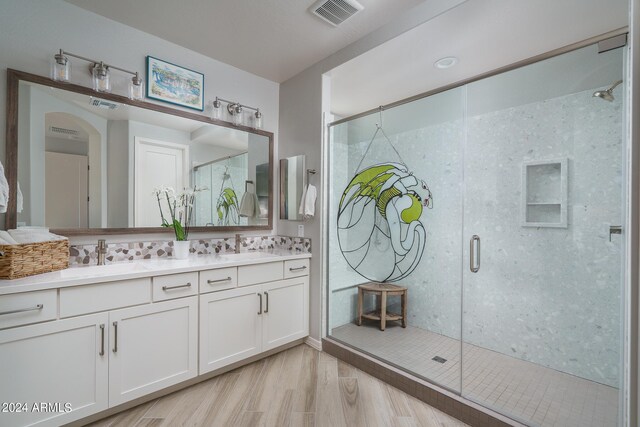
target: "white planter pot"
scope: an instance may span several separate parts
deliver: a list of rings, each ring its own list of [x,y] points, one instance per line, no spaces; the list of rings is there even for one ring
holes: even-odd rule
[[[190,246],[190,241],[173,241],[173,258],[178,259],[184,259],[188,258],[189,254]]]

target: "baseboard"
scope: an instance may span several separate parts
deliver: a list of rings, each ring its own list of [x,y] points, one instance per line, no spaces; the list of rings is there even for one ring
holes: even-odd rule
[[[322,351],[322,342],[310,336],[308,336],[305,340],[305,344],[306,344],[319,351]]]

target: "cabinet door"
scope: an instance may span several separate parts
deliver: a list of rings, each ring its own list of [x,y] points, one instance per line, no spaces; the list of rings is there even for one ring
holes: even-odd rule
[[[47,425],[57,426],[79,419],[108,408],[108,360],[107,347],[108,341],[107,314],[103,313],[70,319],[0,331],[0,402],[15,406],[1,409],[11,409],[13,413],[0,412],[0,426]],[[16,408],[15,404],[26,404],[26,412],[13,412]],[[100,354],[103,348],[103,331],[104,335],[104,354]]]
[[[271,349],[308,335],[309,324],[308,313],[308,277],[306,276],[266,284],[262,285],[265,304],[265,311],[262,316],[263,326],[263,341],[262,352]]]
[[[108,351],[110,359],[109,374],[109,407],[114,406],[194,377],[197,373],[197,296],[114,311],[109,314],[110,344]]]
[[[260,300],[263,296],[261,292],[261,286],[252,286],[200,295],[200,374],[211,371],[259,353],[261,349],[261,315],[259,315],[261,305]]]

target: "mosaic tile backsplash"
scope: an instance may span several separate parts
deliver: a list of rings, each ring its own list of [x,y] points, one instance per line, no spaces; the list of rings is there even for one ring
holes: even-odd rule
[[[173,241],[149,241],[147,242],[107,243],[106,263],[111,263],[144,259],[171,257],[173,253]],[[306,238],[282,236],[242,236],[240,252],[274,249],[282,249],[297,252],[311,253],[311,239]],[[219,238],[196,240],[191,240],[191,253],[201,255],[235,252],[235,238],[230,237],[226,238]],[[70,245],[69,266],[92,264],[97,264],[97,245]]]

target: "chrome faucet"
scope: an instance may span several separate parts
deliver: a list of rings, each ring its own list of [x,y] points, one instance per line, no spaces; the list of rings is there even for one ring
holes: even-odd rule
[[[235,253],[240,253],[241,239],[240,235],[238,232],[235,236]]]
[[[97,261],[97,265],[105,265],[105,258],[107,251],[106,239],[100,239],[98,240],[97,251],[98,256]]]

